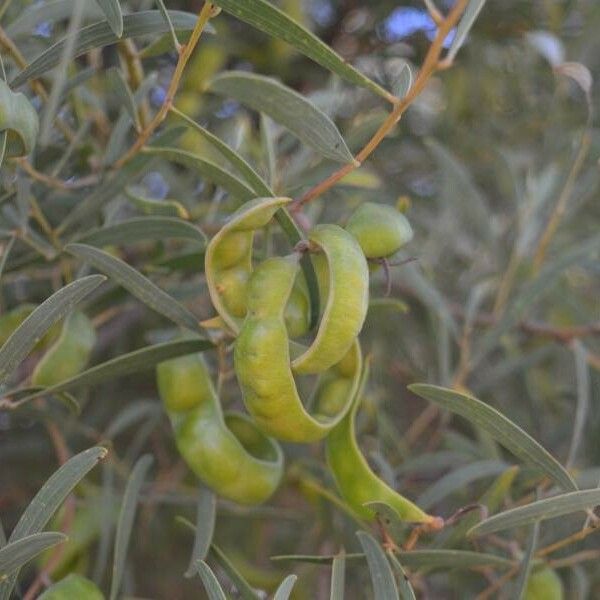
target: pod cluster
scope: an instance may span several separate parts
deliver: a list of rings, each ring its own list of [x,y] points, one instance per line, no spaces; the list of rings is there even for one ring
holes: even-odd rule
[[[362,204],[349,219],[345,228],[330,223],[314,227],[299,251],[287,256],[272,256],[256,264],[253,260],[253,242],[256,232],[269,224],[277,211],[292,201],[287,198],[258,198],[239,208],[212,238],[205,253],[205,272],[209,293],[221,326],[234,336],[234,368],[248,415],[224,415],[206,366],[199,354],[163,362],[157,369],[159,391],[172,422],[179,451],[191,469],[207,485],[224,497],[247,505],[264,501],[275,491],[283,473],[283,455],[277,441],[309,443],[324,439],[328,465],[342,497],[361,518],[372,519],[376,514],[365,504],[386,501],[404,520],[426,524],[436,520],[381,481],[370,468],[356,443],[354,423],[366,374],[358,338],[366,318],[369,301],[369,260],[389,257],[413,236],[407,218],[392,208],[370,203]],[[308,251],[317,276],[321,308],[316,330],[311,336],[308,291],[299,264],[302,251]],[[303,400],[296,381],[299,376],[316,376],[316,387],[310,398]]]

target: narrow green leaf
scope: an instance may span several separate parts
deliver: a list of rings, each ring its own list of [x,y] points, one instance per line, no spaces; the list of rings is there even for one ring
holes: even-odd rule
[[[572,492],[533,502],[527,505],[508,510],[497,514],[482,521],[470,530],[467,535],[472,538],[516,527],[521,527],[537,521],[541,521],[577,512],[595,508],[600,502],[600,489],[587,490]]]
[[[9,239],[3,247],[2,249],[2,253],[0,257],[0,280],[1,280],[9,255],[15,243],[16,238],[13,234]]]
[[[356,534],[365,554],[369,568],[373,590],[373,596],[379,600],[399,600],[399,595],[397,585],[395,580],[389,563],[383,550],[376,540],[369,533],[359,530]]]
[[[401,99],[405,97],[412,85],[413,79],[412,72],[410,66],[408,62],[404,62],[394,82],[393,87],[393,92],[395,96]]]
[[[525,600],[525,596],[529,577],[532,570],[534,554],[537,544],[539,532],[539,522],[534,522],[530,535],[528,539],[526,550],[520,565],[520,569],[518,577],[515,583],[515,591],[514,598],[517,600]]]
[[[316,36],[292,19],[285,13],[270,3],[264,0],[215,0],[214,4],[241,20],[270,35],[287,42],[303,54],[351,83],[364,87],[393,102],[393,97],[387,91],[364,75],[337,54]]]
[[[577,403],[574,421],[573,431],[566,464],[571,467],[574,464],[578,450],[583,439],[585,426],[587,422],[590,405],[591,390],[590,381],[590,375],[588,361],[588,353],[585,347],[578,338],[572,343],[572,347],[575,360],[575,364],[577,388]]]
[[[445,569],[458,568],[477,568],[487,566],[506,568],[514,566],[514,562],[500,556],[478,552],[458,550],[418,550],[414,551],[399,552],[398,556],[404,566],[411,568]],[[304,562],[312,564],[331,564],[337,555],[280,555],[270,557],[274,561],[283,561]],[[363,559],[366,555],[362,553],[352,553],[345,556],[347,560]]]
[[[180,46],[180,44],[176,34],[175,29],[163,0],[156,0],[159,7],[159,9],[168,28],[172,43],[173,49],[178,50]]]
[[[0,383],[5,381],[51,327],[67,315],[73,307],[100,285],[106,278],[100,275],[93,275],[76,280],[57,291],[34,310],[11,335],[0,350]]]
[[[203,332],[197,318],[185,307],[128,264],[100,249],[83,244],[74,243],[66,246],[64,251],[92,265],[103,272],[150,308],[165,316],[177,324],[196,332]]]
[[[293,588],[297,580],[297,575],[291,574],[286,577],[281,583],[277,589],[273,597],[273,600],[288,600],[291,594]]]
[[[43,22],[47,22],[51,24],[67,19],[73,12],[74,5],[77,0],[49,0],[42,3],[34,3],[30,5],[18,15],[16,19],[9,24],[6,28],[7,35],[12,39],[22,36],[31,36],[31,33],[37,25]],[[95,2],[86,2],[84,8],[84,14],[86,19],[102,20],[103,13]]]
[[[0,132],[6,132],[7,134],[3,141],[4,152],[2,157],[18,157],[27,155],[31,153],[37,141],[39,128],[39,120],[37,112],[27,97],[22,93],[13,91],[4,80],[0,78],[0,105],[3,109],[0,113]]]
[[[93,447],[74,456],[59,468],[46,482],[32,500],[21,516],[17,524],[10,535],[9,542],[15,542],[42,530],[72,490],[98,462],[106,456],[107,450],[102,447]],[[15,571],[12,575],[0,584],[0,599],[7,600],[10,596],[19,571]]]
[[[199,155],[175,148],[146,148],[143,153],[152,156],[158,156],[171,161],[181,164],[198,172],[201,177],[225,189],[235,197],[244,202],[257,197],[256,193],[243,181],[211,161]]]
[[[210,557],[218,563],[234,584],[239,594],[243,600],[261,600],[262,597],[257,594],[252,587],[223,552],[222,550],[213,543],[210,550]]]
[[[452,61],[463,44],[479,13],[483,7],[486,0],[470,0],[457,27],[456,32],[446,56],[449,61]]]
[[[207,557],[212,541],[216,519],[216,497],[214,493],[200,483],[198,494],[197,513],[196,519],[195,536],[193,550],[188,568],[184,575],[187,579],[195,575],[198,561],[203,560]]]
[[[204,248],[206,241],[206,236],[200,228],[188,222],[177,218],[161,217],[141,217],[130,219],[105,227],[94,229],[83,234],[76,241],[98,247],[114,245],[129,244],[144,241],[154,241],[163,240],[168,238],[189,240]]]
[[[95,23],[79,30],[72,57],[78,57],[94,49],[117,43],[121,39],[168,32],[168,28],[159,10],[141,11],[123,17],[123,33],[120,39],[116,36],[107,22]],[[46,50],[36,58],[12,80],[11,87],[17,88],[32,79],[39,77],[58,64],[67,39],[63,38]],[[179,11],[168,11],[175,28],[186,30],[191,30],[195,25],[197,18],[195,14]]]
[[[120,69],[116,67],[113,67],[108,70],[107,76],[111,90],[115,95],[121,106],[125,109],[131,120],[135,125],[135,126],[138,131],[140,127],[136,105],[133,94]]]
[[[214,348],[213,342],[203,339],[187,339],[148,346],[129,353],[123,354],[91,368],[69,379],[20,399],[18,403],[23,404],[37,397],[59,393],[79,387],[96,385],[105,381],[152,369],[160,362],[188,354],[205,351]]]
[[[136,463],[131,473],[124,493],[116,531],[111,585],[110,600],[116,600],[119,592],[122,580],[128,548],[136,512],[139,494],[145,479],[154,459],[149,455],[143,455]]]
[[[206,562],[201,560],[196,563],[196,568],[201,579],[208,596],[209,600],[227,600],[226,596],[221,586],[213,572]]]
[[[260,115],[260,131],[261,143],[270,187],[274,186],[276,179],[277,162],[275,137],[273,124],[270,118],[261,112]]]
[[[330,600],[344,600],[345,582],[345,552],[341,551],[333,560],[332,565],[330,596]]]
[[[354,163],[354,158],[338,129],[329,117],[305,98],[290,88],[271,78],[240,71],[230,71],[218,75],[209,82],[208,89],[214,93],[233,98],[243,104],[268,115],[275,121],[285,127],[311,148],[326,158],[343,163]]]
[[[145,400],[139,400],[127,405],[119,412],[115,416],[109,423],[102,436],[105,439],[112,440],[132,426],[149,418],[156,416],[162,409],[161,405],[155,401]]]
[[[487,432],[499,443],[524,462],[533,465],[563,488],[570,491],[578,489],[571,476],[557,460],[552,456],[536,441],[523,430],[495,409],[471,396],[445,388],[424,384],[414,384],[409,386],[410,391],[452,412],[461,416]]]
[[[18,570],[25,564],[45,550],[53,546],[66,540],[67,536],[61,533],[53,532],[45,532],[41,533],[36,533],[22,538],[14,542],[9,543],[0,549],[0,582],[13,572]]]
[[[497,475],[507,469],[509,465],[503,462],[495,460],[483,460],[474,462],[458,468],[446,474],[423,492],[416,500],[416,504],[424,510],[428,510],[449,495],[458,490],[463,490],[471,483],[480,479]]]
[[[112,172],[109,176],[105,178],[92,194],[83,200],[63,221],[56,233],[60,234],[77,223],[96,214],[109,201],[117,197],[131,181],[149,167],[154,157],[150,154],[140,153],[116,173]],[[174,143],[183,132],[184,128],[172,128],[156,136],[150,146]]]
[[[416,600],[415,593],[403,567],[399,560],[392,552],[387,552],[389,559],[394,569],[396,570],[399,584],[399,592],[401,600]]]
[[[118,38],[122,37],[124,30],[123,17],[120,5],[118,0],[96,0],[96,2],[101,8],[112,31]]]

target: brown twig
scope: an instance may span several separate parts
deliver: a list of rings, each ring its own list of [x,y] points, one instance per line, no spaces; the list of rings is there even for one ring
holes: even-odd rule
[[[392,111],[370,140],[356,156],[354,162],[345,165],[290,204],[290,209],[292,213],[300,211],[304,205],[318,197],[328,190],[344,177],[362,164],[396,125],[406,110],[425,88],[432,75],[438,70],[448,68],[450,65],[440,60],[444,42],[448,34],[456,24],[464,11],[468,0],[458,0],[446,17],[440,24],[435,37],[428,51],[418,75],[405,97],[397,100]]]

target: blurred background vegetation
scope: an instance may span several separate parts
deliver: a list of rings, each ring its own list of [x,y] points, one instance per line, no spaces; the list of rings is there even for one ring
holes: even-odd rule
[[[373,277],[372,296],[379,299],[371,311],[361,340],[372,357],[372,372],[358,428],[361,446],[380,474],[409,496],[446,517],[481,498],[515,460],[484,433],[429,406],[406,390],[408,383],[425,381],[469,391],[507,415],[571,468],[583,487],[596,487],[600,478],[600,368],[599,156],[600,4],[595,0],[509,0],[487,3],[453,67],[437,74],[364,167],[305,209],[307,222],[343,222],[359,202],[368,200],[396,205],[406,212],[416,234],[401,258],[416,260],[391,269],[391,296],[381,273]],[[126,566],[124,589],[141,598],[202,598],[199,582],[183,579],[194,535],[174,519],[180,514],[194,522],[197,484],[179,457],[157,395],[152,371],[78,390],[79,415],[55,400],[0,412],[0,514],[5,531],[10,531],[29,500],[58,465],[61,452],[72,453],[100,442],[111,444],[110,457],[78,487],[70,545],[52,576],[77,569],[107,586],[115,512],[99,508],[118,505],[130,466],[143,452],[152,452],[156,463],[144,489]],[[308,97],[335,120],[353,152],[359,150],[382,121],[388,108],[370,93],[341,82],[291,48],[222,13],[214,22],[216,35],[204,37],[187,70],[176,104],[264,170],[257,116],[237,104],[203,92],[209,77],[228,68],[276,76]],[[277,554],[335,554],[343,543],[348,552],[357,551],[356,525],[318,491],[335,488],[319,462],[321,447],[286,446],[288,471],[284,485],[268,505],[250,510],[219,501],[215,542],[253,585],[269,591],[290,571],[300,575],[295,598],[327,598],[330,577],[328,567],[269,560]],[[393,90],[407,61],[416,72],[436,29],[421,2],[334,0],[281,0],[278,4],[373,79]],[[69,78],[88,69],[85,82],[74,89],[59,116],[76,131],[87,121],[87,131],[59,174],[75,181],[101,169],[114,125],[124,109],[107,82],[106,68],[124,64],[125,50],[111,45],[79,59],[69,66]],[[169,324],[113,284],[88,303],[100,337],[92,361],[100,362],[170,336]],[[209,236],[235,204],[223,192],[191,172],[164,161],[129,183],[137,195],[178,202],[167,206],[201,225]],[[178,245],[161,243],[119,247],[119,255],[188,305],[201,318],[212,317],[199,257]],[[61,261],[40,241],[39,225],[29,225],[12,249],[2,275],[2,311],[27,302],[40,302],[61,285]],[[276,191],[296,198],[335,169],[273,125],[277,148]],[[553,554],[568,599],[600,598],[599,541],[593,536]],[[489,573],[444,569],[415,575],[412,582],[423,599],[475,598],[496,577]],[[69,20],[33,22],[21,33],[13,26],[34,3],[5,1],[2,25],[28,61],[64,35]],[[54,228],[86,194],[86,189],[65,190],[34,180],[29,190]],[[4,165],[1,176],[0,228],[11,231],[29,209],[15,192],[16,168]],[[145,76],[155,72],[145,102],[149,111],[161,105],[176,58],[173,52],[144,60]],[[523,468],[501,493],[497,508],[509,506],[533,492],[532,473]],[[104,216],[109,222],[153,210],[141,201],[121,194],[107,205]],[[575,516],[541,525],[539,548],[578,530],[584,518]],[[346,565],[349,598],[369,597],[367,565],[355,560]],[[527,544],[527,531],[485,543],[485,550],[516,558]],[[65,154],[65,142],[56,132],[35,157],[42,173]],[[450,531],[422,539],[419,547],[476,548]],[[188,132],[179,142],[187,149],[209,156],[211,150],[198,136]],[[225,378],[222,399],[226,406],[241,404],[235,380]],[[201,2],[172,2],[168,8],[198,12]],[[552,236],[544,236],[557,205],[564,207]],[[133,0],[121,4],[131,12],[155,6]],[[4,46],[2,50],[7,72],[19,72]],[[33,567],[23,576],[23,590],[37,575]],[[595,252],[582,252],[583,245],[596,238]],[[138,49],[147,46],[153,36],[135,39]],[[571,558],[586,550],[589,560]],[[21,368],[22,377],[32,368],[27,362]]]

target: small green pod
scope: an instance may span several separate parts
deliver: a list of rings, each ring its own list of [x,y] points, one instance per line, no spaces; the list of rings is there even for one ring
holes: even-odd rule
[[[237,334],[246,310],[246,283],[252,271],[252,249],[255,230],[265,227],[273,217],[276,211],[290,202],[290,198],[257,198],[244,204],[230,216],[228,220],[209,242],[205,254],[205,275],[211,300],[216,311],[233,333]]]
[[[315,339],[305,352],[292,362],[292,369],[299,374],[322,373],[340,361],[347,353],[360,332],[367,314],[369,297],[369,277],[366,259],[357,241],[338,225],[319,225],[312,230],[309,236],[309,242],[325,256],[327,263],[327,285],[321,285],[327,289],[326,301]]]
[[[269,435],[285,441],[306,443],[322,439],[341,420],[348,409],[359,380],[361,358],[356,337],[347,352],[354,353],[355,370],[348,376],[339,375],[347,380],[349,393],[325,412],[316,411],[311,415],[305,408],[297,390],[290,364],[290,345],[284,318],[284,310],[298,272],[298,256],[270,258],[258,265],[250,278],[247,290],[248,312],[234,346],[234,364],[246,407],[258,426]]]
[[[284,318],[289,338],[297,338],[307,334],[310,328],[310,303],[302,275],[299,273],[296,278],[296,282],[292,290],[284,311]]]
[[[38,597],[38,600],[104,600],[104,595],[96,585],[90,580],[83,576],[76,574],[70,574],[50,587]]]
[[[412,227],[406,217],[392,206],[369,202],[365,202],[358,207],[347,221],[345,229],[355,237],[367,258],[383,258],[391,256],[412,239],[413,235]]]
[[[96,334],[91,320],[85,315],[78,311],[74,311],[65,319],[59,336],[40,360],[36,366],[30,380],[34,386],[48,387],[72,377],[85,369],[96,341]]]
[[[190,469],[208,486],[221,496],[241,504],[252,505],[264,502],[272,495],[280,483],[283,472],[283,453],[276,442],[262,433],[247,416],[235,413],[223,413],[204,360],[200,354],[193,354],[163,362],[157,366],[157,382],[160,395],[174,430],[177,448]]]
[[[524,600],[563,600],[564,596],[564,587],[561,579],[555,571],[548,567],[532,572],[528,580],[525,593]]]
[[[367,368],[362,377],[363,383],[353,399],[351,408],[338,425],[333,428],[326,439],[325,449],[327,462],[342,497],[361,518],[373,521],[376,512],[364,505],[370,502],[383,502],[393,508],[401,519],[413,523],[435,524],[441,520],[437,517],[431,516],[390,487],[373,472],[359,448],[355,435],[355,420],[367,374]]]

